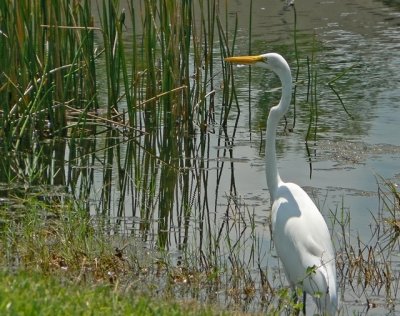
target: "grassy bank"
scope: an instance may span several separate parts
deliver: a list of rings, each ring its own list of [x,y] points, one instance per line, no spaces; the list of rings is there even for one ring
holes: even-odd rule
[[[18,271],[14,273],[6,272],[0,272],[0,315],[121,315],[177,315],[229,315],[236,314],[219,311],[210,307],[203,307],[194,301],[176,302],[163,298],[159,299],[130,291],[123,292],[118,288],[118,284],[107,286],[80,285],[65,279],[32,271]]]
[[[234,314],[235,310],[227,313],[221,311],[209,304],[205,307],[192,298],[178,300],[174,287],[182,283],[178,278],[177,268],[169,265],[160,253],[151,252],[141,243],[130,238],[121,239],[117,236],[111,238],[104,229],[105,224],[102,220],[96,221],[88,216],[77,204],[61,205],[56,203],[48,204],[33,199],[19,202],[24,206],[23,212],[10,217],[9,209],[2,208],[0,271],[0,315],[7,315],[217,315]]]
[[[35,198],[19,201],[18,207],[13,207],[13,213],[5,206],[0,208],[0,249],[0,313],[6,315],[26,314],[35,315],[101,314],[106,315],[138,314],[143,315],[243,315],[246,310],[263,312],[271,314],[291,313],[300,308],[302,304],[296,304],[283,278],[282,272],[273,267],[262,267],[259,263],[244,259],[254,251],[260,251],[258,258],[267,249],[249,249],[245,240],[251,237],[246,231],[244,222],[229,225],[231,230],[239,229],[241,236],[233,239],[224,233],[212,236],[215,244],[212,252],[206,253],[195,242],[183,251],[178,261],[166,252],[132,236],[113,234],[109,218],[102,216],[88,216],[84,207],[75,201],[52,203]],[[366,308],[390,309],[395,307],[398,300],[397,294],[400,287],[396,265],[398,259],[399,235],[399,192],[393,183],[382,180],[379,192],[381,207],[371,226],[371,240],[363,240],[351,231],[352,222],[349,210],[344,208],[332,211],[332,219],[335,229],[334,242],[336,246],[339,288],[341,295],[357,295],[367,302]],[[259,239],[255,238],[255,248],[259,247]],[[252,229],[250,234],[257,235]]]

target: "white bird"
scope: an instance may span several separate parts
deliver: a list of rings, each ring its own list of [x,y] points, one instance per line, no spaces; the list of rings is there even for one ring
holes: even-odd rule
[[[272,236],[278,256],[282,262],[286,276],[293,290],[297,287],[302,288],[304,295],[308,293],[312,296],[320,312],[327,315],[336,315],[338,304],[336,278],[335,256],[329,231],[326,222],[316,206],[306,192],[298,184],[282,182],[277,168],[275,143],[277,126],[279,121],[287,111],[290,105],[292,90],[292,78],[289,66],[285,59],[275,52],[256,56],[227,57],[225,61],[238,64],[254,64],[273,71],[279,76],[282,84],[282,94],[279,104],[271,108],[267,121],[266,140],[265,152],[267,185],[270,193],[272,209]],[[303,309],[305,313],[305,299]]]

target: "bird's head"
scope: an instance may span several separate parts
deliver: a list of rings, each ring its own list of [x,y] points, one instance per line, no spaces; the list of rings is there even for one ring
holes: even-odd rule
[[[290,69],[288,64],[284,58],[280,54],[274,53],[269,53],[265,54],[252,56],[241,56],[229,57],[225,58],[225,61],[232,63],[246,65],[254,65],[269,69],[273,71],[279,75],[286,73],[290,73]]]

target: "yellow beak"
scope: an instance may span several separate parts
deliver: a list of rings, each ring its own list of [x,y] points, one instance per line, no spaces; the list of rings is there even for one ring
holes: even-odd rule
[[[229,62],[237,64],[253,64],[257,62],[265,60],[263,59],[265,58],[261,55],[256,55],[258,56],[242,56],[232,57],[228,57],[224,59],[227,62]]]

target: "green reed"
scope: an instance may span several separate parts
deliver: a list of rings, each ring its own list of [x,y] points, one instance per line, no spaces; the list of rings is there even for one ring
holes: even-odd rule
[[[392,182],[379,177],[377,180],[378,184],[378,195],[379,203],[377,208],[370,211],[371,223],[370,227],[371,233],[369,239],[363,239],[351,229],[352,224],[351,211],[345,207],[344,202],[339,208],[332,212],[334,228],[338,226],[339,229],[333,229],[338,232],[333,240],[336,246],[338,279],[340,288],[343,293],[349,292],[365,302],[367,310],[375,308],[376,300],[388,310],[392,310],[399,300],[398,295],[400,286],[399,279],[399,273],[395,267],[398,260],[399,238],[398,214],[399,206],[399,192]],[[378,297],[373,297],[375,292]]]
[[[2,119],[7,141],[16,138],[28,138],[33,130],[44,132],[39,126],[47,126],[46,119],[52,133],[65,134],[66,116],[65,109],[61,104],[83,100],[93,100],[95,93],[93,73],[88,70],[93,66],[93,32],[89,23],[90,8],[88,5],[71,8],[69,1],[51,1],[45,6],[38,2],[22,1],[17,3],[6,0],[1,8],[2,20],[1,28],[5,38],[2,42],[2,55],[3,87],[1,93],[3,108]],[[88,23],[83,27],[79,26],[84,23]],[[77,105],[82,108],[82,103]]]
[[[223,83],[224,87],[232,86],[232,89],[223,89],[222,102],[224,106],[221,109],[220,120],[220,124],[225,127],[227,126],[228,116],[230,112],[232,105],[236,103],[236,109],[240,114],[240,110],[235,89],[234,78],[232,74],[232,65],[225,66],[225,64],[222,68]],[[229,40],[228,36],[224,30],[228,29],[228,25],[223,26],[220,18],[217,19],[218,26],[218,30],[220,43],[224,43],[220,47],[221,52],[221,56],[230,56],[234,54],[234,48],[236,43],[236,39],[238,27],[238,18],[236,14],[235,18],[235,22],[233,34],[233,39]],[[226,21],[229,19],[225,16]],[[231,42],[231,45],[228,44]]]
[[[25,55],[17,60],[26,70],[20,78],[8,68],[3,68],[1,97],[5,99],[10,90],[14,103],[3,102],[2,123],[3,137],[7,137],[8,157],[2,161],[3,169],[8,168],[4,182],[24,183],[29,190],[36,186],[39,196],[45,196],[43,184],[60,188],[60,192],[53,192],[56,199],[61,199],[68,192],[68,198],[79,200],[84,211],[103,215],[101,219],[112,228],[106,234],[114,234],[126,230],[133,231],[142,239],[165,250],[173,243],[188,256],[188,243],[194,238],[199,238],[200,248],[196,253],[202,260],[202,268],[208,265],[207,273],[215,275],[219,269],[228,271],[228,263],[221,258],[225,250],[221,244],[226,239],[231,262],[239,272],[227,283],[236,289],[252,283],[239,259],[244,246],[235,239],[243,230],[234,231],[236,226],[216,223],[216,205],[211,205],[208,195],[210,141],[207,134],[217,122],[215,95],[220,83],[218,78],[221,74],[225,87],[232,79],[230,68],[226,68],[222,58],[233,53],[238,22],[236,17],[234,37],[231,46],[227,30],[227,11],[214,1],[143,1],[139,8],[132,1],[124,12],[118,1],[100,1],[92,8],[87,1],[74,5],[68,2],[51,2],[43,14],[39,4],[31,3],[13,7],[17,12],[24,12],[26,27],[28,23],[28,10],[37,21],[33,30],[25,27],[30,33],[41,34],[44,43],[49,37],[48,46],[40,46],[41,39],[25,37],[31,48],[31,55]],[[220,123],[226,126],[231,105],[237,104],[235,91],[224,89]],[[194,218],[201,228],[200,237],[194,234],[191,225]],[[218,157],[232,159],[232,150],[222,149]],[[127,212],[140,220],[124,226]],[[51,254],[44,247],[38,257],[49,259]],[[238,206],[227,206],[226,216],[238,211]],[[237,194],[233,171],[231,181],[232,195]],[[220,170],[233,166],[233,162],[219,165]],[[75,237],[72,228],[68,227],[68,240]],[[98,11],[99,22],[94,24],[93,11]],[[69,252],[62,256],[74,261],[74,254]],[[200,132],[199,141],[192,137],[198,127]],[[126,40],[125,30],[131,28],[130,40]],[[193,13],[199,6],[202,12],[195,18]],[[10,104],[18,104],[14,112],[7,108]],[[8,36],[12,36],[8,29],[1,27]],[[39,215],[33,213],[39,226]],[[230,141],[225,129],[225,141]],[[246,276],[246,282],[241,282],[241,276]],[[216,37],[221,44],[215,46]],[[11,49],[2,45],[1,50]],[[73,242],[79,242],[80,234]]]
[[[183,148],[189,158],[192,145],[190,136],[198,125],[203,132],[214,119],[214,34],[220,6],[213,1],[152,1],[144,0],[139,3],[129,2],[124,11],[119,1],[99,1],[92,5],[88,0],[73,4],[69,1],[49,1],[45,6],[40,1],[2,2],[0,16],[0,53],[5,57],[1,59],[1,135],[4,149],[9,155],[2,160],[3,175],[7,181],[22,177],[33,164],[26,161],[43,161],[43,166],[34,178],[45,180],[49,173],[59,175],[78,197],[85,199],[94,190],[92,164],[101,159],[103,183],[96,208],[106,214],[110,212],[113,195],[112,182],[117,179],[119,199],[118,214],[122,214],[128,190],[136,193],[136,185],[154,194],[154,184],[160,173],[153,170],[160,161],[172,193],[176,187],[180,168],[191,168],[190,159],[177,160]],[[68,136],[69,157],[65,157],[66,149],[56,154],[50,145],[45,147],[59,159],[58,170],[49,170],[41,157],[43,150],[28,152],[30,148],[51,137]],[[153,171],[145,173],[140,169],[143,165],[152,167]],[[199,7],[201,12],[197,21],[192,13]],[[68,170],[60,167],[66,158]],[[94,14],[100,18],[96,25]],[[154,206],[155,202],[143,201],[148,204]],[[145,129],[149,136],[142,136]]]

